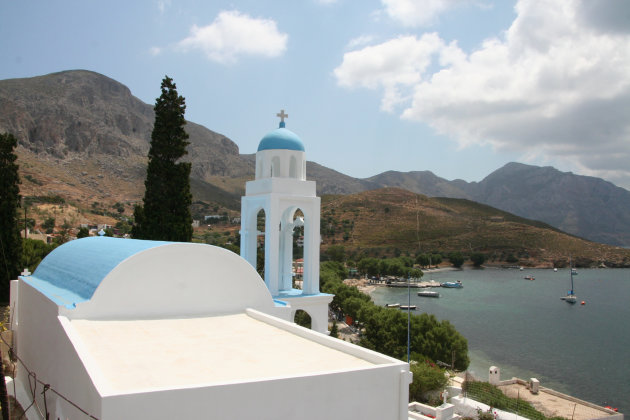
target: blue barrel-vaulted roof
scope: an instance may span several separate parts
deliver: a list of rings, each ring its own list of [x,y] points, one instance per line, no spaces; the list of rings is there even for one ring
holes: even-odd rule
[[[96,289],[104,278],[116,267],[126,259],[142,251],[163,245],[172,244],[172,242],[140,240],[123,240],[106,237],[90,237],[70,241],[52,251],[39,265],[32,276],[24,277],[24,280],[30,283],[56,303],[71,308],[77,304],[91,299]]]
[[[285,128],[285,123],[281,121],[279,128],[265,135],[260,142],[257,151],[270,150],[275,150],[279,149],[300,151],[304,152],[305,150],[304,146],[300,138],[293,132]]]

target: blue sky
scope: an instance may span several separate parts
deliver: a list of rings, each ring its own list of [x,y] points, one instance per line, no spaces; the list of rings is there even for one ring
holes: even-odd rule
[[[478,181],[508,162],[515,161],[600,177],[630,190],[630,2],[623,0],[431,0],[175,1],[6,1],[0,1],[0,79],[36,76],[69,69],[86,69],[99,72],[128,86],[135,96],[153,105],[164,75],[172,76],[187,104],[186,118],[232,138],[242,153],[254,153],[261,138],[278,124],[275,114],[284,108],[289,115],[287,126],[304,140],[308,159],[355,177],[368,177],[387,170],[410,171],[429,170],[444,178]]]

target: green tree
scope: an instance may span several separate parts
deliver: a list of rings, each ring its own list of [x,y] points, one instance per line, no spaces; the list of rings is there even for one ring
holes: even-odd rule
[[[21,267],[25,267],[29,269],[30,272],[34,272],[38,265],[46,255],[48,255],[58,244],[47,244],[43,241],[26,238],[23,243],[23,253],[21,261]]]
[[[190,189],[190,177],[191,163],[177,161],[187,154],[188,135],[184,129],[185,121],[185,99],[177,93],[176,86],[171,78],[166,75],[161,84],[161,95],[157,100],[154,108],[155,120],[151,140],[143,205],[137,205],[134,210],[135,223],[132,229],[133,238],[187,242],[192,241],[192,217],[190,211],[192,196]]]
[[[56,224],[56,219],[52,217],[48,217],[42,224],[42,228],[46,230],[46,233],[53,233],[54,228]]]
[[[54,240],[54,241],[57,245],[61,245],[69,241],[70,239],[69,224],[65,221],[61,228]]]
[[[85,227],[81,227],[78,232],[77,235],[77,239],[87,237],[89,237],[89,230]]]
[[[326,251],[326,253],[332,262],[333,261],[339,262],[343,262],[346,260],[346,256],[345,247],[341,245],[330,245]]]
[[[128,221],[124,220],[121,220],[116,223],[115,227],[119,232],[121,236],[130,233],[132,227]]]
[[[423,360],[410,364],[410,369],[413,374],[413,381],[409,387],[409,397],[410,401],[428,402],[426,396],[428,392],[433,391],[440,390],[444,388],[448,382],[448,378],[445,374],[444,370],[437,367],[434,363]]]
[[[297,310],[294,318],[294,322],[298,325],[302,326],[306,328],[311,328],[311,321],[312,323],[311,317],[308,313],[303,310]]]
[[[362,259],[357,263],[357,267],[361,273],[363,273],[369,276],[376,276],[379,272],[379,260],[375,258],[367,257]]]
[[[415,262],[422,267],[427,267],[429,264],[430,263],[430,259],[429,255],[423,253],[416,256]]]
[[[420,269],[412,268],[414,269],[409,269],[407,276],[415,279],[419,279],[422,278],[423,274],[423,273]]]
[[[17,139],[10,133],[0,134],[0,302],[5,303],[9,301],[9,285],[11,280],[16,279],[20,272],[20,266],[22,251],[22,242],[18,225],[18,210],[20,203],[19,185],[20,181],[18,172],[17,157],[14,150],[17,145]]]
[[[329,336],[335,338],[339,338],[339,334],[338,327],[336,320],[334,320],[330,330],[330,332]]]
[[[442,262],[442,258],[441,254],[431,254],[430,259],[432,261],[430,261],[432,265],[438,265]]]
[[[486,255],[482,253],[475,253],[471,254],[470,258],[473,263],[474,267],[480,267],[484,263],[486,259]]]
[[[463,264],[465,260],[464,256],[459,252],[454,252],[450,254],[449,254],[448,258],[452,265],[457,268],[460,268]]]

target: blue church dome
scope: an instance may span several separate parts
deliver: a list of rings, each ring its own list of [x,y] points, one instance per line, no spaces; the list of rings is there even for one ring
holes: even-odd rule
[[[258,147],[258,151],[280,149],[300,151],[305,151],[304,146],[300,138],[293,132],[285,128],[285,123],[281,121],[280,127],[264,136],[260,142]]]

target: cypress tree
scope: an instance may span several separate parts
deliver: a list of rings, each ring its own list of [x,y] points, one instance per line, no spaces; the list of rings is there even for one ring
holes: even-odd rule
[[[191,167],[190,163],[177,161],[187,154],[188,135],[184,129],[185,121],[184,114],[186,106],[184,97],[178,95],[175,83],[166,75],[161,84],[161,96],[157,99],[154,107],[155,119],[148,159],[147,175],[145,182],[145,193],[142,206],[138,205],[134,211],[135,222],[132,231],[133,238],[144,239],[189,242],[192,238],[192,218],[190,212],[192,197],[189,180]]]
[[[22,251],[22,244],[18,222],[18,210],[20,206],[19,179],[17,160],[14,150],[17,145],[17,139],[11,134],[0,134],[0,303],[9,303],[9,285],[11,280],[16,279],[20,272],[20,266]]]

